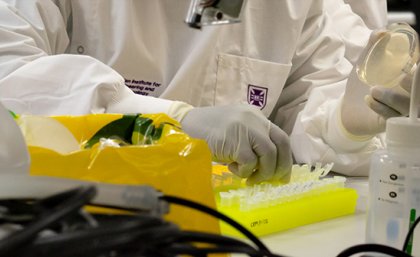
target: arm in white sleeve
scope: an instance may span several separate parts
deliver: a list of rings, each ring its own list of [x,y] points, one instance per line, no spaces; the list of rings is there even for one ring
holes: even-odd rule
[[[293,154],[296,162],[313,164],[317,162],[326,163],[334,162],[334,171],[349,175],[367,175],[367,165],[370,160],[370,156],[373,151],[381,147],[382,141],[377,138],[361,141],[357,141],[353,138],[349,138],[342,128],[339,116],[336,115],[339,111],[342,96],[345,90],[345,85],[353,66],[345,57],[347,53],[341,34],[337,33],[337,28],[334,28],[335,23],[328,14],[324,13],[324,15],[319,17],[319,23],[314,19],[305,27],[306,31],[303,35],[312,35],[313,40],[303,37],[293,61],[294,67],[288,81],[291,83],[286,86],[287,98],[295,100],[305,98],[302,102],[300,111],[295,121],[290,137]],[[281,117],[288,113],[282,111],[287,109],[288,104],[278,110],[277,117]],[[359,39],[365,43],[369,38],[370,33],[365,38]],[[280,120],[285,120],[291,116],[287,116]]]
[[[331,26],[333,25],[323,8],[318,6],[318,8],[308,15],[307,19],[300,33],[300,37],[292,61],[293,64],[290,73],[279,100],[270,118],[276,124],[282,128],[286,133],[291,134],[298,113],[304,108],[312,88],[328,85],[345,79],[350,69],[348,61],[344,60],[345,48],[340,36],[333,32]]]
[[[20,67],[43,56],[64,52],[69,42],[63,19],[57,7],[50,1],[20,1],[0,0],[0,78],[4,77]]]
[[[124,113],[165,113],[179,120],[192,107],[184,103],[137,95],[125,86],[123,78],[115,71],[101,62],[93,58],[85,56],[64,54],[68,44],[67,25],[67,14],[61,13],[59,8],[51,1],[46,0],[8,1],[0,1],[0,99],[6,107],[18,113],[45,114],[76,114],[113,112]]]
[[[193,107],[185,103],[138,95],[125,86],[123,77],[106,65],[91,57],[61,54],[50,56],[41,57],[19,68],[0,81],[0,99],[6,107],[18,113],[50,115],[71,114],[76,115],[90,113],[165,113],[180,121],[187,111]]]
[[[356,14],[348,4],[344,4],[343,0],[327,0],[325,5],[326,13],[335,24],[331,27],[336,33],[340,35],[345,45],[345,57],[353,64],[355,64],[368,41],[372,30],[367,27],[364,21],[360,16]],[[364,6],[368,3],[377,0],[370,0],[362,1],[356,0],[359,2],[358,5],[355,1],[354,5]],[[384,26],[379,28],[383,28]]]
[[[270,116],[270,120],[281,127],[286,133],[290,134],[295,123],[297,115],[305,106],[312,88],[327,86],[345,80],[352,69],[351,65],[345,57],[347,51],[346,46],[343,42],[341,35],[337,33],[334,27],[336,21],[333,21],[323,5],[313,12],[307,19],[302,29],[298,43],[292,61],[293,65],[281,96],[272,115]]]
[[[367,176],[368,174],[371,154],[376,150],[384,147],[384,135],[382,134],[372,138],[361,138],[358,140],[348,134],[341,123],[340,112],[341,101],[346,81],[344,81],[325,87],[319,87],[312,90],[308,101],[305,107],[299,114],[291,136],[291,146],[295,154],[295,158],[298,163],[309,163],[313,164],[317,162],[326,163],[334,163],[333,170],[342,174],[354,176]]]
[[[343,0],[350,5],[353,11],[361,17],[369,28],[374,30],[383,28],[388,24],[387,16],[388,12],[387,4],[387,0],[366,0],[362,1],[358,0]]]

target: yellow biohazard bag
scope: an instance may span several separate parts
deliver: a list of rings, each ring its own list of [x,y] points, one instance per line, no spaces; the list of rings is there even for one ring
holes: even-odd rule
[[[118,184],[137,185],[150,185],[168,195],[178,196],[199,202],[213,208],[216,206],[211,184],[211,154],[205,142],[188,136],[181,130],[177,122],[163,114],[137,115],[102,114],[93,114],[80,116],[62,116],[40,117],[22,115],[17,119],[29,146],[31,161],[30,175],[43,175]],[[179,206],[171,205],[169,214],[164,218],[177,224],[184,229],[195,230],[219,233],[219,226],[217,220],[200,212]],[[73,150],[74,143],[60,141],[60,137],[68,137],[66,133],[73,137],[79,148]],[[54,149],[54,145],[65,144],[67,151]],[[49,139],[46,147],[40,141],[46,142],[45,138]],[[111,145],[117,143],[117,148]],[[71,133],[64,132],[64,128]]]

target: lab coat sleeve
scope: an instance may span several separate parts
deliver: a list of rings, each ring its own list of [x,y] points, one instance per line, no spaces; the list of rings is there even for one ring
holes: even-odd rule
[[[56,114],[113,113],[166,113],[180,120],[190,106],[183,103],[137,95],[125,86],[124,80],[117,72],[94,58],[86,56],[64,54],[69,42],[67,31],[67,14],[62,13],[54,2],[46,0],[6,1],[0,1],[0,94],[1,100],[6,107],[20,113],[43,114],[49,115]]]
[[[340,111],[341,100],[347,81],[347,77],[351,71],[353,66],[345,57],[345,45],[341,37],[333,27],[334,23],[327,14],[323,13],[317,17],[313,17],[304,28],[294,61],[295,68],[290,75],[288,87],[290,95],[293,90],[296,97],[290,98],[301,101],[303,96],[306,97],[302,104],[293,127],[290,137],[293,154],[296,162],[313,164],[317,162],[326,163],[334,163],[334,171],[347,175],[364,176],[368,174],[368,167],[371,155],[374,150],[382,147],[383,141],[378,137],[365,141],[355,141],[347,137],[342,128],[339,115]],[[280,107],[279,114],[283,111]]]
[[[353,12],[352,8],[341,0],[326,0],[325,9],[326,9],[326,13],[332,21],[334,21],[332,28],[342,39],[345,45],[345,57],[353,64],[355,65],[360,55],[367,43],[372,32],[372,30],[366,26],[365,22],[360,16]],[[368,0],[366,1],[358,1],[357,4],[354,0],[354,5],[362,6],[366,5],[371,6],[375,0]],[[379,24],[376,29],[382,28],[386,25],[380,27]]]
[[[317,161],[324,164],[329,163],[334,163],[333,170],[344,175],[357,176],[367,176],[369,171],[370,159],[373,152],[384,147],[385,143],[383,134],[378,135],[369,140],[361,141],[355,141],[348,136],[342,126],[340,115],[340,108],[342,97],[342,93],[346,85],[346,81],[336,83],[322,87],[318,87],[312,90],[305,108],[300,112],[291,135],[291,143],[295,158],[298,163],[304,163],[315,164]]]
[[[367,26],[371,29],[380,29],[385,27],[388,23],[387,16],[387,0],[366,0],[362,1],[358,0],[344,0],[344,2],[350,5],[352,10],[361,17]]]

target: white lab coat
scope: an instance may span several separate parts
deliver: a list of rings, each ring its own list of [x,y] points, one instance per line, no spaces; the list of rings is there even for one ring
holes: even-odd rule
[[[367,26],[371,29],[380,29],[386,27],[388,23],[387,18],[387,0],[343,0],[351,6],[352,10],[362,18]]]
[[[291,138],[295,156],[298,161],[312,162],[317,161],[338,163],[338,171],[349,174],[362,174],[358,163],[365,163],[371,148],[371,142],[349,142],[352,146],[357,144],[357,153],[351,153],[351,164],[334,151],[345,141],[339,132],[329,135],[326,129],[335,126],[336,121],[320,114],[328,110],[334,111],[352,66],[344,56],[345,51],[342,39],[334,31],[332,22],[323,10],[323,0],[248,1],[243,14],[242,22],[234,25],[206,27],[201,31],[188,28],[183,22],[190,0],[141,0],[131,1],[109,0],[1,0],[0,5],[0,98],[7,107],[21,113],[50,114],[70,114],[112,112],[162,112],[173,114],[174,103],[165,99],[182,101],[195,106],[225,105],[235,103],[247,103],[259,107],[264,114],[288,133],[296,128]],[[295,125],[296,116],[304,107],[312,88],[324,88],[334,94],[326,97],[321,107],[315,106],[301,114]],[[124,84],[131,88],[136,94],[132,93]],[[300,149],[304,144],[308,149]]]
[[[345,57],[355,65],[358,60],[360,55],[367,43],[371,33],[372,29],[366,26],[365,21],[358,15],[354,15],[354,11],[351,7],[359,8],[365,10],[372,10],[372,5],[377,5],[382,2],[385,2],[385,8],[386,6],[386,0],[365,0],[361,1],[335,0],[325,0],[325,9],[328,15],[334,22],[333,28],[337,34],[339,34],[346,46],[346,50]],[[379,25],[374,29],[384,28]],[[351,2],[352,6],[344,2]],[[365,8],[360,8],[363,4]]]

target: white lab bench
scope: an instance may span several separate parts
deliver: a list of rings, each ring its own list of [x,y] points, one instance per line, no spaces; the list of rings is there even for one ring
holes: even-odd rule
[[[347,187],[355,188],[358,192],[359,196],[355,214],[341,217],[322,222],[317,223],[296,228],[261,238],[264,243],[268,246],[270,250],[274,253],[291,257],[334,257],[344,250],[351,246],[364,243],[365,237],[366,211],[368,191],[368,178],[348,178]],[[282,218],[280,214],[278,218]]]

